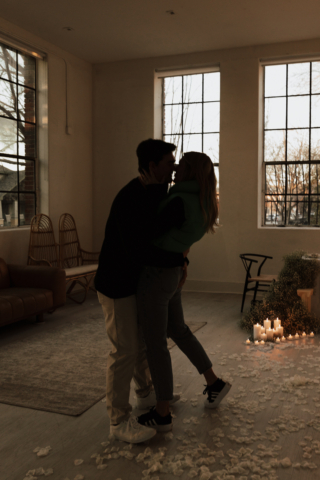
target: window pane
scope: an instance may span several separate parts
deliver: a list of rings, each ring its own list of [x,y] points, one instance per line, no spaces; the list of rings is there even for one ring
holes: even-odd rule
[[[298,225],[308,225],[308,196],[289,196],[286,206],[287,212],[287,224]]]
[[[310,224],[313,225],[319,225],[320,223],[320,197],[318,196],[313,196],[311,197],[310,214]]]
[[[16,52],[8,47],[3,46],[5,45],[0,45],[0,77],[4,79],[10,80],[13,82],[17,81],[16,80]]]
[[[202,103],[199,104],[190,104],[184,105],[183,117],[184,127],[184,133],[202,133]]]
[[[17,123],[16,121],[4,118],[0,118],[0,152],[10,154],[17,155]]]
[[[320,194],[320,165],[318,164],[314,165],[311,165],[310,167],[311,187],[311,193],[315,193]]]
[[[284,225],[285,219],[285,196],[267,195],[265,197],[265,225]]]
[[[35,79],[36,61],[33,57],[19,53],[18,56],[18,83],[19,83],[32,88],[35,88]]]
[[[286,95],[286,65],[277,65],[273,66],[265,66],[265,97],[276,96],[281,96]]]
[[[19,92],[18,98],[19,114],[19,118],[22,120],[35,123],[35,91],[30,89],[19,86],[18,88]]]
[[[288,162],[291,161],[296,161],[309,160],[309,129],[304,129],[302,130],[288,130],[287,135],[288,140],[287,143],[287,158]]]
[[[172,106],[164,106],[163,129],[163,133],[165,134],[182,133],[182,105],[174,105]]]
[[[17,105],[16,86],[10,82],[4,80],[0,80],[0,115],[5,116],[11,118],[17,118],[16,110],[17,112]]]
[[[311,103],[312,101],[311,108],[311,115],[312,113],[311,122],[311,126],[314,127],[320,127],[320,95],[316,95],[311,97]]]
[[[219,101],[220,99],[220,72],[213,72],[215,73],[210,73],[204,74],[204,101]]]
[[[278,129],[286,127],[286,98],[272,98],[265,100],[265,129]]]
[[[320,129],[311,129],[311,160],[320,160]]]
[[[34,191],[35,189],[35,165],[34,161],[30,160],[26,160],[19,163],[19,190],[22,191]]]
[[[35,157],[36,155],[36,130],[35,125],[19,122],[18,126],[19,130],[19,144],[18,142],[19,154],[20,156],[24,156]]]
[[[4,218],[1,211],[1,200],[5,194],[2,192],[14,190],[18,183],[17,170],[17,165],[16,160],[12,159],[0,158],[0,218]]]
[[[266,165],[266,194],[273,195],[285,194],[285,165]]]
[[[202,152],[202,135],[194,134],[196,135],[184,135],[183,138],[183,153],[185,153],[191,151],[198,152]]]
[[[177,76],[179,77],[168,77],[164,79],[164,98],[163,100],[164,104],[181,103],[182,103],[182,76]]]
[[[174,158],[175,156],[176,163],[178,163],[181,157],[182,145],[182,135],[174,134],[172,135],[167,135],[163,136],[163,141],[171,143],[177,146],[176,150],[173,152]]]
[[[310,63],[288,64],[288,95],[310,94]]]
[[[309,193],[309,165],[301,164],[296,164],[292,165],[287,165],[287,190],[288,194],[305,194]]]
[[[183,76],[183,103],[194,102],[202,102],[202,74],[198,74],[196,75],[189,75]]]
[[[219,163],[219,134],[205,134],[203,137],[203,153],[207,154],[211,159],[214,163]]]
[[[220,126],[220,103],[216,102],[218,103],[205,103],[204,106],[204,132],[219,132]]]
[[[264,161],[266,162],[281,161],[285,161],[285,147],[286,135],[285,130],[281,130],[277,131],[265,131],[264,150]]]
[[[0,225],[1,224],[6,227],[13,227],[18,226],[18,194],[12,192],[6,193],[0,192],[0,197],[2,208],[2,216],[3,220],[0,221]]]
[[[24,193],[19,195],[20,203],[20,214],[19,218],[21,224],[29,225],[33,216],[35,215],[35,195],[30,193]]]
[[[288,97],[288,128],[296,128],[309,127],[309,96],[304,97]]]
[[[320,93],[320,62],[312,62],[312,93]]]

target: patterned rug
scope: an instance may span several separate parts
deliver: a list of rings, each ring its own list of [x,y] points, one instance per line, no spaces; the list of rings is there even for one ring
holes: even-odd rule
[[[0,403],[74,416],[80,415],[105,396],[106,372],[106,359],[111,347],[106,335],[104,320],[101,313],[90,313],[85,317],[81,316],[61,314],[62,309],[51,316],[42,324],[38,324],[30,322],[21,322],[0,329]],[[195,332],[207,323],[188,323],[191,330]],[[169,348],[173,348],[175,345],[170,339],[168,343]]]

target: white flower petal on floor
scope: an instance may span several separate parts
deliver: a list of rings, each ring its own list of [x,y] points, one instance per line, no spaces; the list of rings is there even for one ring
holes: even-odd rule
[[[83,459],[77,459],[75,460],[74,461],[74,465],[77,466],[81,465],[83,463]]]
[[[75,476],[74,479],[75,480],[84,480],[85,477],[83,475],[79,474]]]

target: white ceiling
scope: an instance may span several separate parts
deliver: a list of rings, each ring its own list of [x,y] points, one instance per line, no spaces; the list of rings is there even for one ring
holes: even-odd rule
[[[196,52],[217,49],[316,38],[320,38],[320,0],[314,0],[80,0],[0,0],[0,16],[5,19],[92,63]],[[62,27],[73,27],[73,31],[67,31]],[[173,10],[175,15],[167,14],[166,10]]]

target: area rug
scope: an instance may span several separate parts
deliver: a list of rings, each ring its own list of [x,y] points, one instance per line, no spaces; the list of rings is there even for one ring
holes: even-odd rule
[[[100,313],[89,315],[85,318],[64,317],[50,320],[42,325],[32,324],[25,328],[24,335],[18,334],[8,334],[8,329],[0,333],[0,403],[74,416],[80,415],[105,396],[106,374],[106,358],[112,347],[106,336],[104,320]],[[188,324],[193,333],[204,326],[206,322]],[[175,344],[169,340],[168,344],[169,348],[174,348]],[[16,326],[23,328],[20,323]]]

